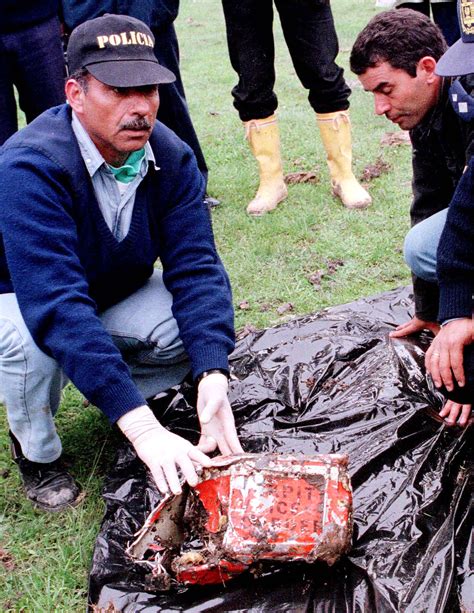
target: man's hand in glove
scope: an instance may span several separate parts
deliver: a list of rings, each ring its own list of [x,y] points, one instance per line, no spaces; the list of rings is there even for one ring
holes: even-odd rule
[[[233,414],[227,396],[228,383],[227,378],[224,374],[217,372],[208,375],[201,379],[198,386],[197,410],[201,428],[201,437],[197,447],[203,452],[208,453],[218,448],[222,455],[230,455],[236,453],[243,453],[237,434]]]
[[[159,423],[148,406],[141,406],[123,415],[117,422],[118,426],[133,445],[138,456],[149,468],[160,491],[165,494],[170,490],[174,494],[181,493],[181,488],[178,473],[178,466],[189,485],[196,486],[198,479],[195,464],[207,467],[212,466],[212,460],[198,448],[183,438],[169,431]]]

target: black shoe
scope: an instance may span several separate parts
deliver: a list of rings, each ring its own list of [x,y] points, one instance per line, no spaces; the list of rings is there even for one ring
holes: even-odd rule
[[[60,511],[66,508],[76,506],[82,499],[81,491],[71,475],[67,471],[60,459],[50,463],[38,463],[27,460],[22,453],[19,443],[12,433],[10,433],[12,455],[19,468],[27,498],[32,502],[34,506],[45,511],[54,512]]]
[[[221,201],[217,199],[210,196],[206,193],[203,200],[204,204],[210,208],[214,208],[220,205]]]

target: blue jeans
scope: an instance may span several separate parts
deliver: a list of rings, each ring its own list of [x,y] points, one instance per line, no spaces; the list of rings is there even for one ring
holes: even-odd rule
[[[61,392],[67,380],[56,361],[41,351],[31,337],[19,309],[15,294],[0,294],[0,400],[6,404],[9,427],[20,443],[23,453],[29,460],[37,462],[52,462],[60,456],[62,448],[54,423],[54,416],[60,404]],[[171,311],[172,297],[163,284],[161,272],[155,271],[150,280],[136,293],[101,313],[101,320],[129,366],[135,383],[146,399],[181,382],[190,370],[189,362],[180,339],[178,327]]]
[[[437,283],[436,269],[437,251],[439,241],[445,224],[448,209],[446,208],[412,227],[405,238],[404,249],[404,256],[407,264],[415,275],[428,282]]]
[[[48,108],[61,104],[65,101],[64,84],[65,68],[60,31],[60,25],[57,17],[16,32],[0,34],[0,146],[17,130],[17,110],[13,86],[18,90],[20,107],[25,114],[28,123]]]

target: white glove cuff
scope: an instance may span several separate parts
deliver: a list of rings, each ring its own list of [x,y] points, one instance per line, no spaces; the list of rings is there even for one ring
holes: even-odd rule
[[[151,410],[148,406],[144,405],[125,413],[117,422],[117,424],[121,430],[134,446],[142,436],[149,433],[153,429],[162,428]]]

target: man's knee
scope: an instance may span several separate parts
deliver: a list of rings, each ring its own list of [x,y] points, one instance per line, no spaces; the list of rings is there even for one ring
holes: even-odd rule
[[[404,243],[404,258],[406,263],[412,272],[418,276],[421,269],[420,264],[419,266],[422,239],[420,231],[418,226],[414,226],[406,235]]]
[[[39,349],[26,329],[22,329],[16,323],[9,319],[0,319],[0,370],[2,374],[2,379],[10,374],[16,375],[20,375],[28,370],[30,373],[35,372],[41,377],[51,377],[55,376],[58,367],[55,361],[44,353]]]
[[[404,257],[407,264],[411,271],[417,276],[427,281],[436,282],[436,246],[430,241],[423,223],[413,226],[406,236],[404,244]]]

